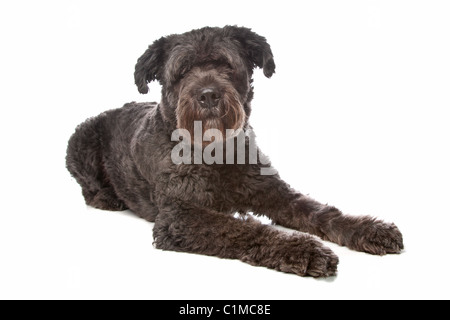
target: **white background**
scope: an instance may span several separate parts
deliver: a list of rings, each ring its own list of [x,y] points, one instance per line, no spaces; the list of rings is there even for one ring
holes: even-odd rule
[[[204,1],[17,1],[0,2],[0,102],[1,190],[0,231],[0,298],[35,298],[240,299],[368,299],[449,298],[449,245],[450,137],[450,6],[448,1]],[[396,223],[403,232],[406,249],[401,255],[378,257],[356,252],[327,243],[340,257],[339,276],[326,280],[298,277],[229,260],[194,255],[159,251],[152,247],[152,225],[129,214],[99,211],[85,206],[79,187],[65,169],[65,152],[67,141],[77,124],[105,110],[118,107],[129,101],[158,101],[160,87],[154,83],[148,96],[139,95],[134,85],[134,63],[150,43],[162,36],[205,26],[223,26],[227,24],[246,26],[267,38],[275,55],[276,73],[270,81],[256,70],[252,121],[261,147],[269,155],[284,179],[301,192],[338,207],[349,214],[369,214]]]

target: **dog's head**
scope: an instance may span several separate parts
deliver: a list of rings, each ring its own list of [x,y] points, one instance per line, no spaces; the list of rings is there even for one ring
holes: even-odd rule
[[[258,35],[249,29],[231,26],[227,26],[223,28],[205,28],[178,35],[164,37],[154,42],[138,60],[135,71],[135,82],[140,93],[148,93],[148,82],[158,80],[162,86],[163,93],[162,107],[165,118],[173,123],[179,129],[187,129],[193,135],[194,121],[202,121],[203,132],[209,129],[217,129],[222,132],[225,139],[226,129],[241,129],[245,127],[250,113],[250,102],[253,98],[252,79],[253,69],[257,67],[262,68],[266,77],[271,77],[275,71],[275,65],[271,49],[265,38]]]

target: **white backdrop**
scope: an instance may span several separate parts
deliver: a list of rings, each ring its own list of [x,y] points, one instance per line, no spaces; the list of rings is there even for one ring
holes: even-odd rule
[[[447,278],[450,174],[449,127],[450,89],[450,4],[446,1],[221,1],[53,1],[18,1],[0,2],[0,87],[1,123],[0,127],[2,207],[0,214],[0,298],[37,298],[242,299],[450,298]],[[159,251],[152,247],[152,225],[129,214],[100,211],[85,207],[79,187],[64,168],[66,143],[77,124],[107,109],[119,107],[130,101],[158,101],[160,96],[159,84],[152,84],[149,96],[139,95],[133,83],[134,63],[150,43],[162,36],[205,26],[223,26],[229,24],[249,27],[269,39],[278,69],[272,79],[265,79],[260,70],[255,71],[255,96],[252,120],[261,147],[268,154],[284,179],[301,192],[338,207],[349,214],[369,214],[396,223],[404,234],[406,251],[398,256],[375,257],[327,243],[340,257],[339,276],[326,280],[304,278],[250,266],[240,262],[194,255]]]

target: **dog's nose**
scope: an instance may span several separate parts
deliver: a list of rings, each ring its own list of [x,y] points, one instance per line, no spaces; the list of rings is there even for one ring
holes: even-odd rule
[[[216,107],[218,104],[221,98],[221,96],[217,89],[213,88],[203,88],[199,93],[197,97],[198,100],[201,106],[207,108]]]

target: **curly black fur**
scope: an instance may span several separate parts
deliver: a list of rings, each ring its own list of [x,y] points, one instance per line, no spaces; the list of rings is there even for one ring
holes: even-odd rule
[[[243,164],[174,164],[171,158],[171,151],[178,142],[170,141],[173,130],[183,128],[192,132],[192,121],[200,121],[208,128],[248,130],[253,95],[252,76],[255,67],[262,68],[265,76],[271,77],[276,70],[271,48],[264,38],[246,28],[228,26],[223,28],[205,28],[180,35],[173,35],[156,40],[139,59],[136,65],[135,81],[140,93],[148,93],[148,82],[156,80],[162,84],[162,103],[130,103],[119,109],[107,111],[79,125],[69,142],[67,153],[67,168],[80,185],[87,204],[105,210],[122,210],[129,209],[142,218],[154,222],[154,244],[161,249],[197,253],[233,259],[286,272],[317,277],[330,276],[337,272],[338,257],[312,236],[304,234],[288,235],[267,225],[263,225],[250,218],[237,220],[233,214],[252,212],[269,217],[277,224],[312,234],[355,250],[376,254],[399,253],[403,248],[402,236],[396,226],[368,217],[353,217],[344,215],[336,208],[321,204],[293,189],[276,175],[261,175],[261,168],[269,165],[247,163]],[[212,87],[222,99],[214,110],[201,109],[196,95],[203,87]]]

